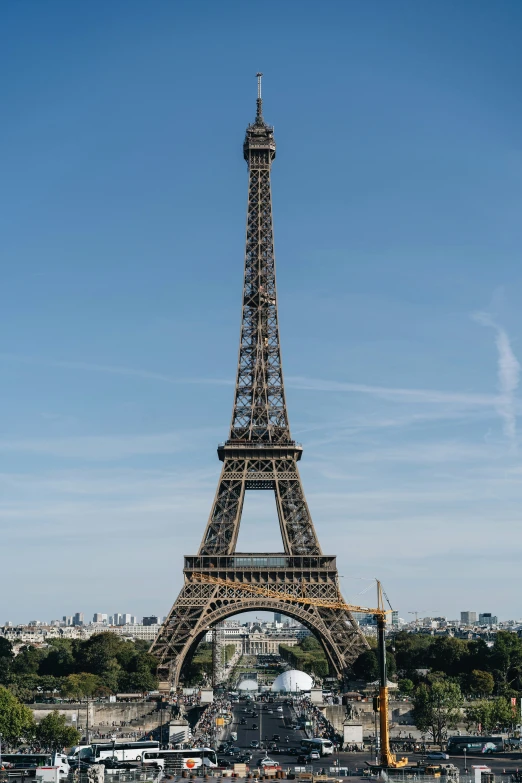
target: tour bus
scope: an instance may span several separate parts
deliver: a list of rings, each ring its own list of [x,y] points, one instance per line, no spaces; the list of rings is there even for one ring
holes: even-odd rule
[[[487,755],[504,751],[504,742],[502,736],[453,736],[448,738],[447,743],[447,753],[451,755],[463,755],[465,751],[469,755],[476,755],[483,754]]]
[[[77,746],[72,746],[67,756],[69,763],[73,762],[75,764],[80,760],[85,761],[89,758],[92,752],[91,745],[75,745]]]
[[[155,751],[159,750],[159,741],[153,741],[131,742],[117,741],[100,744],[94,742],[91,746],[91,751],[89,755],[89,760],[98,763],[103,763],[103,760],[113,759],[119,761],[142,761],[144,751]]]
[[[26,777],[35,777],[37,767],[58,766],[60,778],[68,775],[70,770],[69,764],[66,755],[61,753],[51,753],[7,754],[2,753],[0,769],[4,767],[8,770],[8,774],[13,775],[19,774]]]
[[[211,768],[217,768],[217,758],[216,751],[205,747],[199,748],[168,750],[144,750],[142,758],[142,765],[149,765],[166,770],[195,770],[202,767]]]
[[[311,739],[305,739],[301,740],[301,746],[304,751],[308,752],[315,750],[319,752],[321,756],[333,754],[334,748],[332,741],[324,738],[313,738]]]

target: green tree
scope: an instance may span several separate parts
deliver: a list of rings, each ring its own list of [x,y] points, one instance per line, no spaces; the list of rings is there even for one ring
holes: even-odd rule
[[[320,643],[315,636],[309,635],[304,638],[301,642],[299,646],[302,650],[308,652],[313,651],[317,651],[321,650],[322,652],[322,647]]]
[[[493,700],[493,719],[495,727],[504,728],[516,723],[517,725],[520,721],[520,717],[519,700],[517,699],[516,705],[512,706],[509,700],[503,697],[500,697]]]
[[[66,717],[55,709],[44,718],[36,728],[36,737],[40,744],[47,750],[57,751],[77,744],[80,740],[80,733],[74,728],[66,724]]]
[[[366,682],[372,682],[379,677],[379,667],[377,650],[373,649],[365,651],[358,656],[352,667],[355,677]]]
[[[18,743],[22,740],[30,740],[33,734],[34,728],[33,716],[31,710],[20,702],[9,690],[0,685],[0,732],[5,742],[11,745]]]
[[[43,694],[52,695],[56,692],[60,692],[62,687],[62,678],[52,676],[48,675],[43,675],[36,678],[37,690],[39,694]]]
[[[455,683],[441,678],[434,681],[430,684],[421,683],[416,689],[413,698],[413,718],[418,729],[422,732],[431,734],[433,741],[441,747],[447,736],[447,731],[456,727],[461,718],[461,709],[463,702],[462,694],[459,686]]]
[[[18,654],[14,659],[11,666],[12,670],[15,674],[25,675],[38,674],[40,662],[45,653],[31,645],[22,647]]]
[[[92,636],[81,645],[76,661],[77,670],[97,675],[104,686],[116,693],[118,686],[118,678],[122,668],[118,659],[118,655],[124,655],[124,647],[130,643],[123,640],[115,634],[110,632],[104,632]]]
[[[412,680],[407,678],[399,679],[398,684],[400,692],[408,696],[412,694],[414,690],[415,686]]]
[[[488,696],[492,694],[494,689],[495,683],[493,675],[489,672],[474,669],[469,677],[469,689],[471,693],[477,696]]]
[[[20,701],[27,703],[34,702],[37,691],[39,680],[38,675],[32,674],[12,674],[10,678],[9,689]]]
[[[75,657],[73,651],[72,640],[60,639],[55,640],[51,640],[47,654],[41,661],[39,667],[39,674],[57,677],[64,677],[74,672],[75,668]]]
[[[395,655],[398,669],[412,676],[416,669],[429,667],[428,661],[429,651],[433,643],[433,636],[425,634],[410,634],[403,631],[396,635],[394,639]]]
[[[507,694],[514,690],[522,690],[522,641],[516,634],[506,631],[498,631],[496,637],[494,645],[490,652],[490,671],[494,673],[497,684],[497,692]]]
[[[442,672],[450,676],[455,676],[468,669],[468,662],[469,652],[467,642],[451,637],[435,637],[429,648],[428,665],[431,669]]]
[[[83,672],[76,674],[72,674],[62,680],[61,692],[64,696],[75,699],[82,699],[91,697],[100,689],[101,682],[99,677],[90,673]]]
[[[158,679],[146,668],[141,668],[134,672],[127,673],[126,672],[120,675],[119,686],[122,692],[129,693],[143,693],[157,689]]]
[[[0,637],[0,684],[5,686],[9,684],[11,673],[11,667],[14,655],[11,642],[3,637]]]
[[[478,700],[465,707],[465,712],[467,731],[471,730],[489,732],[492,726],[493,703],[485,700]]]

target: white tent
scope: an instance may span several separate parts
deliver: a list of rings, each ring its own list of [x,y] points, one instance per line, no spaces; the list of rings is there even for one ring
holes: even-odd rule
[[[277,677],[272,685],[272,691],[295,693],[296,692],[309,692],[313,684],[312,677],[306,673],[298,670],[290,670],[282,673]]]
[[[258,684],[256,680],[250,679],[246,679],[241,682],[237,687],[237,691],[258,691]]]

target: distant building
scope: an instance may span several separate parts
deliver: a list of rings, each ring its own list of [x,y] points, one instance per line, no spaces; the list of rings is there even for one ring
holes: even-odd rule
[[[111,628],[112,632],[122,636],[138,639],[143,639],[149,641],[153,641],[161,628],[160,624],[147,626],[140,624],[126,624]]]
[[[473,625],[477,623],[477,612],[471,611],[461,611],[461,623],[465,625]]]
[[[479,616],[478,624],[485,626],[497,625],[498,621],[497,616],[494,616],[490,613],[480,613]]]
[[[283,617],[281,613],[275,612],[274,615],[274,622],[277,623],[282,623],[283,621]]]
[[[146,617],[143,617],[143,626],[148,626],[157,625],[158,623],[158,617],[156,616],[150,616]]]
[[[93,623],[102,623],[106,624],[108,621],[108,615],[105,613],[94,613],[93,618]]]
[[[81,612],[76,612],[73,618],[73,625],[76,626],[83,626],[84,624],[84,614]]]
[[[386,613],[386,624],[393,627],[397,628],[399,625],[399,615],[398,611],[393,610]],[[364,617],[365,615],[362,613],[358,613]]]

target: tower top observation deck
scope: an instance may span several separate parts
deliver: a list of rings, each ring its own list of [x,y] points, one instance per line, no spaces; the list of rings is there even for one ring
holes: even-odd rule
[[[265,150],[269,152],[268,159],[268,164],[275,158],[276,150],[276,146],[274,138],[274,128],[265,123],[263,116],[262,97],[262,89],[261,84],[263,73],[257,73],[258,87],[256,106],[256,115],[255,122],[247,127],[243,149],[245,159],[250,166],[252,162],[251,157],[251,152]]]

